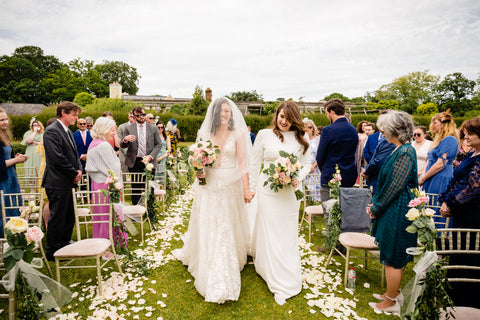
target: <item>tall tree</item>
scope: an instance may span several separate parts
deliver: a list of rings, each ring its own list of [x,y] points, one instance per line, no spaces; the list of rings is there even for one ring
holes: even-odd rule
[[[71,70],[75,72],[81,77],[83,84],[87,91],[89,93],[99,98],[102,97],[107,97],[109,94],[109,84],[107,81],[103,80],[99,72],[95,67],[94,61],[90,60],[81,60],[80,57],[69,62],[68,64]]]
[[[227,97],[233,101],[263,101],[263,95],[256,92],[256,90],[254,90],[250,92],[248,91],[241,91],[233,92]]]
[[[197,85],[195,88],[193,95],[193,99],[189,102],[185,109],[184,113],[191,115],[204,115],[206,112],[208,107],[208,103],[204,97],[204,93],[202,88],[201,87]]]
[[[339,99],[343,101],[344,102],[350,102],[350,98],[347,97],[340,93],[337,93],[335,92],[331,94],[325,97],[324,96],[324,101],[328,101],[332,99]]]
[[[450,109],[453,115],[461,116],[470,109],[471,103],[470,99],[474,93],[474,89],[476,84],[475,81],[467,79],[462,73],[456,72],[457,73],[448,74],[436,87],[437,96],[436,97],[440,110]]]
[[[135,95],[139,89],[137,85],[140,77],[137,72],[137,69],[131,66],[124,62],[118,61],[104,61],[103,63],[95,66],[95,68],[98,72],[102,80],[107,82],[109,84],[115,81],[122,85],[122,89],[126,92],[131,95]]]
[[[44,89],[44,91],[49,92],[48,96],[50,102],[60,102],[66,100],[73,101],[77,93],[87,91],[81,78],[79,74],[69,69],[68,66],[62,68],[44,78],[41,82],[41,84]]]

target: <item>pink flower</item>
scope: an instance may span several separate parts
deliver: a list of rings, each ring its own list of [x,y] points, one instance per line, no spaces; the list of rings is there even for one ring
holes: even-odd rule
[[[335,180],[339,181],[343,180],[342,179],[341,175],[336,175],[335,178]]]
[[[117,190],[121,190],[123,189],[123,185],[119,182],[116,182],[114,185],[114,186]]]
[[[36,226],[33,227],[28,229],[26,233],[26,238],[28,242],[35,242],[37,243],[41,241],[44,235],[40,228]]]
[[[110,184],[114,182],[113,178],[110,176],[108,176],[105,182],[105,184]]]

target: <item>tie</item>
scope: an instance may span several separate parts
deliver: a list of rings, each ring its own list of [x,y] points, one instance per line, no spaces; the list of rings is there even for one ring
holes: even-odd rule
[[[144,131],[144,127],[143,125],[139,125],[138,132],[138,156],[141,157],[145,156],[146,153],[145,148],[145,140]]]
[[[83,141],[83,143],[86,147],[86,133],[87,132],[83,131],[81,133]]]

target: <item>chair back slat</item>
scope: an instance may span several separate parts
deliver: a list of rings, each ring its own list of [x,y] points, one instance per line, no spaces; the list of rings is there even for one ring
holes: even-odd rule
[[[40,192],[32,192],[28,194],[20,193],[5,193],[2,189],[0,192],[1,213],[2,215],[3,229],[4,229],[9,220],[13,217],[21,215],[22,211],[29,207],[29,203],[33,201],[35,206],[38,207],[38,212],[29,214],[28,219],[28,223],[30,227],[35,226],[42,227],[43,201],[43,189],[41,189]]]
[[[431,193],[425,193],[427,194],[425,195],[429,197],[429,202],[426,207],[435,210],[435,212],[434,217],[438,219],[435,221],[435,225],[437,229],[444,228],[448,228],[450,220],[450,218],[446,218],[441,216],[439,212],[441,205],[438,200],[439,194]]]

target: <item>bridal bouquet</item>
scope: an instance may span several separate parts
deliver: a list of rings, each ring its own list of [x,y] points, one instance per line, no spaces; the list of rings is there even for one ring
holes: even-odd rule
[[[281,189],[285,186],[291,185],[292,180],[298,176],[298,172],[302,166],[298,162],[298,158],[294,155],[281,150],[279,152],[280,157],[278,158],[265,169],[264,168],[263,173],[268,175],[268,179],[264,182],[264,186],[270,183],[270,189],[276,192]],[[295,190],[295,195],[298,200],[302,199],[304,195],[302,191],[298,189]]]
[[[204,141],[202,139],[192,145],[185,154],[187,158],[188,162],[193,168],[197,172],[204,172],[204,167],[211,167],[217,159],[217,154],[219,154],[220,150],[218,146],[214,146],[212,141],[208,140]],[[202,178],[198,180],[200,185],[206,185],[206,178]]]

